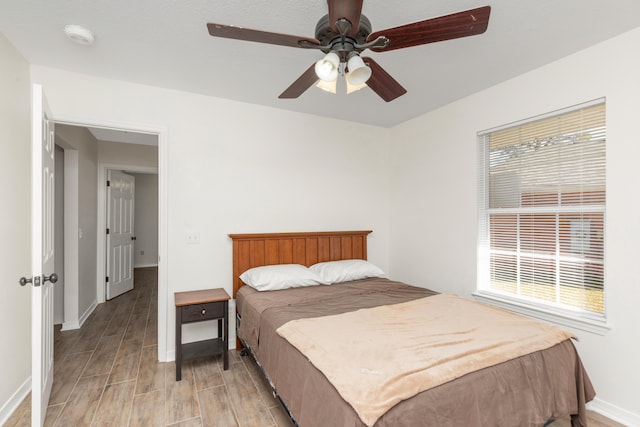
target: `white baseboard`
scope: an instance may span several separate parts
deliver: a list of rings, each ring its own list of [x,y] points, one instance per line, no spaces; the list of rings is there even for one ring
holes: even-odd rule
[[[62,326],[61,331],[64,331],[80,329],[84,323],[93,312],[97,306],[98,302],[95,300],[82,315],[79,319],[67,322],[63,322]]]
[[[80,327],[80,323],[76,320],[77,321],[69,322],[63,322],[62,326],[61,331],[65,331],[79,329]]]
[[[84,313],[80,316],[79,323],[79,327],[81,327],[93,312],[97,306],[98,303],[97,300],[94,300]]]
[[[8,400],[0,408],[0,425],[5,425],[8,420],[22,402],[26,397],[31,390],[31,377],[29,377]]]
[[[158,267],[158,264],[156,263],[154,264],[148,264],[134,265],[134,269],[137,268],[143,268],[154,267]]]
[[[629,427],[640,427],[640,415],[626,410],[604,401],[596,397],[595,399],[587,404],[587,408],[617,422]]]

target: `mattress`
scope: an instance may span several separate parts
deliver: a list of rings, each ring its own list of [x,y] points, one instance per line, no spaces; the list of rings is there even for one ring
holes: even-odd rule
[[[395,405],[376,422],[376,427],[407,426],[541,426],[550,419],[571,414],[573,426],[586,426],[585,403],[594,397],[595,392],[571,340],[566,340],[554,346],[467,374],[457,379],[422,392]],[[236,304],[240,320],[237,336],[249,347],[294,420],[302,427],[327,426],[364,426],[354,409],[345,401],[322,373],[311,364],[303,354],[276,333],[276,329],[292,320],[345,313],[356,310],[406,302],[435,295],[433,291],[385,279],[376,278],[331,285],[299,288],[267,292],[258,292],[245,285],[238,291]],[[358,357],[346,353],[344,357]],[[379,341],[384,346],[384,336]]]

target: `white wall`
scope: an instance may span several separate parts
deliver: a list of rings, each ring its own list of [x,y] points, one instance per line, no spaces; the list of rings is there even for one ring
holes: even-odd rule
[[[56,143],[60,145],[66,150],[76,150],[78,159],[77,178],[77,196],[78,228],[77,235],[78,243],[77,284],[77,312],[81,322],[89,315],[97,303],[96,280],[97,234],[97,166],[98,152],[97,141],[86,128],[56,124]],[[44,92],[48,96],[47,87]],[[69,322],[69,319],[65,318],[65,322]],[[71,273],[66,271],[67,275]]]
[[[640,56],[636,54],[640,40],[640,28],[633,31],[444,107],[393,129],[391,149],[391,276],[397,279],[430,287],[439,291],[470,296],[476,285],[477,205],[477,132],[483,130],[606,96],[608,139],[607,148],[606,276],[607,316],[612,329],[604,336],[574,330],[579,339],[577,346],[597,393],[596,407],[632,425],[640,425],[640,400],[637,389],[640,378],[640,315],[640,277],[638,270],[640,231],[640,198],[636,196],[640,175],[640,144],[637,125],[640,114]]]
[[[64,189],[65,184],[64,179],[65,170],[64,165],[64,150],[56,144],[55,149],[55,214],[54,212],[55,225],[54,240],[55,244],[54,253],[56,254],[54,271],[58,274],[58,280],[56,284],[53,288],[54,292],[54,324],[58,325],[64,323],[64,295],[65,281],[64,266],[65,262],[64,255]]]
[[[158,168],[158,147],[154,146],[104,141],[98,141],[98,160],[100,164],[108,164],[129,165],[139,167]]]
[[[149,174],[137,173],[132,175],[135,177],[135,221],[134,228],[136,238],[134,248],[134,267],[143,267],[156,266],[158,262],[158,176],[155,174]]]
[[[167,180],[167,289],[158,306],[168,305],[167,319],[160,313],[160,326],[169,325],[166,341],[170,358],[174,347],[174,317],[173,292],[222,286],[231,294],[232,282],[230,233],[325,230],[374,229],[370,242],[369,258],[384,269],[388,267],[389,231],[388,130],[198,95],[103,79],[32,65],[33,80],[43,84],[55,118],[67,121],[118,123],[165,128],[168,136],[166,170],[160,170]],[[188,245],[185,238],[188,232],[200,233],[201,244]]]
[[[4,201],[0,231],[2,244],[0,248],[0,285],[2,289],[0,296],[0,333],[3,349],[0,353],[0,425],[4,422],[30,389],[31,355],[30,345],[31,317],[31,286],[20,287],[17,280],[22,276],[30,277],[30,134],[30,103],[31,95],[29,65],[1,33],[0,35],[0,118],[0,154],[5,161],[0,169],[0,200]]]

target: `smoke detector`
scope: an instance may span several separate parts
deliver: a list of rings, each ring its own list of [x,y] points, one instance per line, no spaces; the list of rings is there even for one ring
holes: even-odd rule
[[[94,41],[94,36],[93,32],[84,27],[77,25],[66,25],[64,28],[64,32],[67,37],[73,41],[79,44],[84,45],[91,45]]]

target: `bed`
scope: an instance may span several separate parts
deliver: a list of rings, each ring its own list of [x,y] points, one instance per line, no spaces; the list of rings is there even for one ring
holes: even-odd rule
[[[244,284],[239,277],[244,272],[255,267],[283,264],[298,264],[309,266],[322,262],[355,259],[367,260],[367,237],[371,230],[339,232],[242,234],[232,234],[233,248],[233,295],[236,300],[238,349],[243,349],[254,357],[293,421],[301,427],[328,426],[373,426],[377,427],[404,426],[542,426],[557,418],[570,415],[574,427],[587,425],[585,403],[594,397],[595,392],[571,340],[567,338],[549,347],[521,355],[497,364],[468,372],[451,380],[419,392],[411,397],[404,397],[379,416],[367,420],[346,399],[344,385],[334,385],[309,357],[281,335],[284,328],[296,323],[349,316],[357,310],[370,313],[421,301],[431,303],[441,296],[431,290],[377,277],[349,281],[329,286],[320,285],[264,292],[260,292]],[[353,354],[348,350],[340,353],[345,365],[363,355]],[[381,348],[388,344],[381,336]]]

